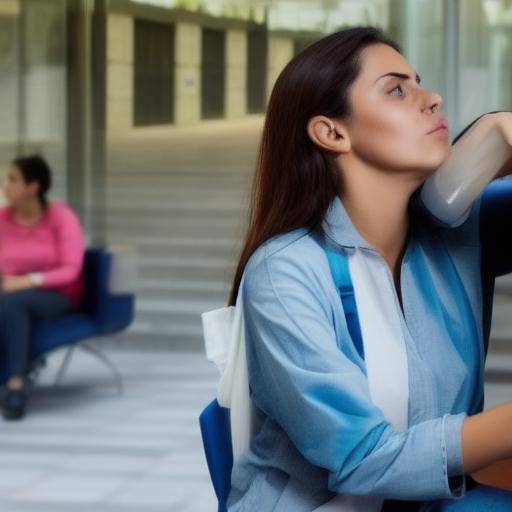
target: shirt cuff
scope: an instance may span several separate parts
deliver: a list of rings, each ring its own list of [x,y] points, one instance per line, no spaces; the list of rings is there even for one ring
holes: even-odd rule
[[[449,487],[454,498],[464,496],[466,489],[466,482],[463,464],[462,449],[462,425],[467,416],[467,412],[463,412],[456,414],[445,414],[443,417],[443,453],[445,460],[445,468]]]
[[[43,282],[43,274],[41,273],[31,273],[27,274],[27,276],[32,283],[33,284],[36,286],[40,286]]]

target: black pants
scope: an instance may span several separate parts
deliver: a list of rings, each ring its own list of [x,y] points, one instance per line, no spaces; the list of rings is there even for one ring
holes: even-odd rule
[[[71,308],[71,304],[68,298],[62,294],[57,292],[38,289],[28,289],[19,291],[4,293],[0,293],[0,344],[5,354],[7,366],[7,378],[16,377],[22,377],[26,374],[30,350],[31,328],[34,320],[46,319],[63,314]]]

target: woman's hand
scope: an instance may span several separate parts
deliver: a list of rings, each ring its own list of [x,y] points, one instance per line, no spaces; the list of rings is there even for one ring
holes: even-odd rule
[[[510,147],[510,158],[500,169],[494,177],[494,179],[501,178],[510,174],[512,174],[512,112],[494,112],[483,116],[498,127],[504,139]]]
[[[16,276],[6,275],[2,276],[2,280],[1,285],[2,291],[6,293],[18,291],[34,287],[33,283],[28,276]]]

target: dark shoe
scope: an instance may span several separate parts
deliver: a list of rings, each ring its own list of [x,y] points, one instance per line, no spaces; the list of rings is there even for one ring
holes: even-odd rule
[[[3,417],[8,420],[17,420],[22,418],[25,414],[27,399],[27,395],[24,386],[22,389],[14,390],[6,388],[2,403],[2,407]]]

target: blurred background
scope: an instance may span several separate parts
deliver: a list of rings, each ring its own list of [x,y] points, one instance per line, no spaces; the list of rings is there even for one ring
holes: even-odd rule
[[[15,425],[0,420],[0,507],[1,511],[215,511],[214,497],[203,456],[197,417],[216,392],[217,370],[204,356],[200,313],[225,305],[244,231],[250,186],[267,101],[277,75],[289,60],[313,41],[342,28],[357,25],[377,25],[402,46],[406,58],[421,76],[423,85],[442,94],[452,137],[478,116],[491,110],[512,110],[512,0],[246,0],[0,0],[0,171],[3,175],[14,155],[38,152],[45,156],[55,173],[52,197],[65,200],[79,213],[90,246],[104,246],[128,257],[133,269],[128,287],[136,294],[136,317],[127,331],[94,341],[119,371],[125,388],[120,394],[111,370],[90,354],[76,351],[64,377],[57,386],[53,380],[65,353],[57,350],[49,356],[39,376],[25,420]],[[512,323],[510,314],[512,282],[507,275],[497,280],[490,347],[486,375],[486,408],[509,399],[512,389]]]

